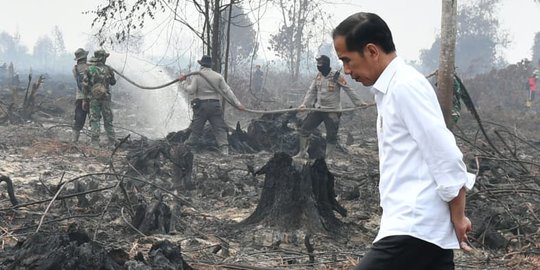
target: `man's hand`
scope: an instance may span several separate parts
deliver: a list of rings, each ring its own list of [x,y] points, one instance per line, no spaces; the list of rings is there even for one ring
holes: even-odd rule
[[[303,105],[301,105],[298,107],[299,111],[304,111],[306,107],[306,106],[302,104]]]
[[[187,77],[185,74],[181,73],[179,77],[178,76],[179,81],[185,81]]]
[[[83,111],[88,111],[89,107],[88,101],[86,100],[82,100],[82,107]]]
[[[243,111],[245,111],[246,108],[245,107],[243,104],[241,104],[238,106],[238,110]]]
[[[468,245],[467,233],[471,231],[472,229],[472,224],[470,220],[465,216],[463,216],[463,218],[459,220],[452,220],[453,225],[459,242],[460,247],[463,251],[468,252],[472,251],[472,247]]]

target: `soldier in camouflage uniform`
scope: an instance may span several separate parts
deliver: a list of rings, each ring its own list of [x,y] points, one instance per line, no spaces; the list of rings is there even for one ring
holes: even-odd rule
[[[113,126],[113,114],[111,108],[111,97],[110,86],[115,85],[116,81],[114,74],[111,68],[105,64],[106,59],[110,54],[101,49],[94,52],[94,57],[92,57],[87,70],[83,79],[84,91],[89,98],[91,140],[94,145],[99,145],[100,125],[101,118],[103,115],[104,127],[108,138],[109,146],[114,146],[115,140],[115,134]]]
[[[80,134],[80,132],[84,126],[86,120],[88,109],[88,97],[84,94],[83,89],[83,78],[88,66],[86,62],[87,58],[88,52],[81,48],[80,48],[75,51],[75,61],[77,61],[76,65],[73,68],[72,72],[77,84],[77,89],[76,94],[74,123],[72,128],[73,132],[72,142],[78,142]]]
[[[312,82],[302,103],[299,107],[301,109],[311,106],[320,109],[341,110],[340,91],[342,88],[356,106],[366,105],[361,98],[357,96],[349,86],[343,76],[336,71],[332,71],[330,65],[330,60],[325,54],[316,59],[317,61],[317,68],[319,71],[315,78]],[[324,121],[326,129],[326,157],[330,159],[337,143],[337,135],[341,113],[335,112],[325,112],[315,111],[309,113],[303,122],[300,131],[300,151],[294,158],[308,158],[308,139],[312,131],[316,128]]]

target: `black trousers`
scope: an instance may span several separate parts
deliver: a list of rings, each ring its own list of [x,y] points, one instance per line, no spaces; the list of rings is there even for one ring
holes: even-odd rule
[[[309,113],[303,121],[302,126],[300,130],[300,135],[305,137],[309,137],[312,131],[316,128],[323,122],[324,122],[326,130],[326,142],[336,144],[337,142],[337,136],[338,132],[341,113],[322,112],[318,111],[314,111]]]
[[[434,244],[409,236],[401,235],[399,236],[392,236],[386,237],[374,243],[372,248],[360,262],[354,270],[454,270],[453,254],[453,250],[443,249]]]
[[[197,145],[199,142],[203,132],[206,121],[209,121],[212,127],[212,130],[217,142],[218,147],[228,145],[227,132],[227,126],[225,122],[221,104],[219,100],[209,99],[207,100],[201,100],[198,108],[193,108],[193,119],[190,126],[191,132],[189,137],[185,143],[189,145]]]
[[[76,107],[75,108],[75,112],[73,128],[75,130],[81,131],[84,126],[87,117],[87,113],[89,112],[83,110],[82,105],[83,100],[81,99],[77,99],[75,103]]]

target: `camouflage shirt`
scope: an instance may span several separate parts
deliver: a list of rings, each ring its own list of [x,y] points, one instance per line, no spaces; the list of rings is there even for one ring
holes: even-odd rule
[[[109,66],[99,63],[95,64],[90,64],[87,69],[84,76],[83,81],[83,93],[90,99],[110,99],[110,86],[116,84],[116,80],[114,74],[112,70]],[[94,90],[100,87],[102,88],[104,93],[101,95]]]

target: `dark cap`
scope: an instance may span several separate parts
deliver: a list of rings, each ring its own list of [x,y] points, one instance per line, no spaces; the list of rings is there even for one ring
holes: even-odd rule
[[[75,52],[74,54],[75,56],[74,60],[78,60],[86,58],[88,54],[88,51],[87,51],[82,48],[78,48]]]
[[[207,55],[203,55],[201,59],[196,61],[202,66],[209,67],[211,67],[212,63],[212,59],[211,57]]]
[[[320,64],[322,65],[327,64],[325,65],[330,65],[330,61],[329,57],[325,55],[322,55],[317,58],[316,58],[318,66]]]

